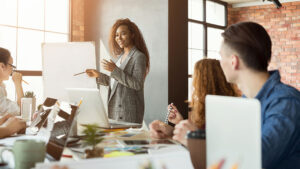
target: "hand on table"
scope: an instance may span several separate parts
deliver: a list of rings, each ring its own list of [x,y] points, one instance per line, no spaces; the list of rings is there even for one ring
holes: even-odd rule
[[[1,125],[11,117],[12,117],[14,116],[10,114],[6,114],[0,118],[0,125]]]
[[[149,126],[150,130],[150,137],[156,139],[163,139],[172,137],[173,132],[174,128],[172,126],[168,125],[161,121],[157,120],[153,121]]]
[[[188,120],[183,120],[181,121],[176,125],[173,133],[174,135],[173,134],[173,139],[177,141],[186,146],[187,146],[187,142],[186,135],[188,131],[194,131],[198,129],[197,126]]]
[[[66,166],[61,166],[55,165],[50,168],[52,169],[70,169]]]
[[[9,134],[11,135],[16,133],[20,131],[21,130],[26,128],[26,122],[21,119],[20,119],[16,117],[13,116],[9,118],[1,125],[5,127],[9,130]]]

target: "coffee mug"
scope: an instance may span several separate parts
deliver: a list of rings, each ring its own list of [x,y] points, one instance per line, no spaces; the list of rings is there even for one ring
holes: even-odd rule
[[[197,131],[192,131],[187,134],[187,139],[188,137],[187,143],[190,154],[191,160],[193,165],[195,169],[205,169],[206,167],[206,145],[205,134],[205,130],[195,130]]]
[[[0,161],[0,169],[9,169],[9,167],[8,163],[2,161],[1,163]]]
[[[10,151],[13,153],[15,164],[15,169],[29,169],[34,167],[37,162],[43,162],[45,158],[46,149],[45,142],[41,141],[31,140],[17,140],[16,142],[15,140],[13,147],[9,148],[4,148],[1,152],[1,161],[3,161],[3,152],[6,151]]]

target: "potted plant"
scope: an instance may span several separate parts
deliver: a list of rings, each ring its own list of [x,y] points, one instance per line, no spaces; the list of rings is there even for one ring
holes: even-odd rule
[[[25,94],[23,98],[21,98],[21,115],[24,120],[29,121],[31,120],[34,112],[35,112],[36,104],[36,99],[35,95],[33,91],[28,91],[26,92],[25,93]]]
[[[83,143],[83,144],[88,146],[92,146],[92,149],[87,149],[85,150],[86,156],[86,158],[92,158],[99,157],[103,157],[104,153],[104,151],[103,147],[97,147],[97,144],[101,142],[104,139],[98,134],[102,131],[101,130],[98,125],[92,124],[85,124],[87,125],[82,125],[84,128],[83,132],[84,134],[83,139],[82,137]]]

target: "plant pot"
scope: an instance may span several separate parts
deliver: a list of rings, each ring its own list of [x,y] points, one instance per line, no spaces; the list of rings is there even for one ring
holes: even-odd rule
[[[27,121],[31,121],[34,111],[35,113],[36,103],[36,99],[35,97],[31,98],[24,97],[22,98],[21,99],[21,115],[22,119],[26,120]]]
[[[92,149],[86,149],[85,152],[86,158],[92,158],[103,157],[104,155],[104,151],[103,147],[95,147]]]

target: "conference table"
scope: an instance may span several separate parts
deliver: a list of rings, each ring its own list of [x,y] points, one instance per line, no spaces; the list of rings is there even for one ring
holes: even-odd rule
[[[72,148],[66,147],[63,153],[62,159],[58,162],[54,162],[40,163],[36,165],[36,169],[48,169],[54,165],[67,166],[71,169],[84,169],[82,168],[97,169],[101,168],[110,169],[115,169],[119,168],[126,169],[132,169],[136,168],[139,169],[145,166],[149,165],[156,169],[170,169],[168,168],[177,169],[183,169],[181,168],[189,169],[193,168],[190,158],[189,151],[183,146],[179,144],[156,144],[154,143],[160,140],[151,140],[149,135],[149,131],[136,129],[130,129],[132,130],[117,131],[109,133],[105,138],[98,146],[103,147],[105,152],[104,158],[99,158],[83,159],[82,153],[77,153],[83,150],[78,150],[77,149],[75,153]],[[148,146],[148,152],[139,154],[132,154],[128,156],[118,156],[114,157],[106,155],[112,154],[117,151],[128,150],[131,146],[133,149],[137,147],[136,145],[127,146],[119,147],[119,146],[125,139],[130,141],[137,140],[148,140],[151,145]],[[131,135],[132,135],[128,137],[123,135]]]
[[[164,169],[168,168],[177,169],[192,169],[193,167],[190,158],[189,151],[183,146],[179,144],[161,144],[166,142],[166,140],[150,140],[149,131],[142,129],[130,129],[128,130],[123,130],[108,132],[101,143],[96,146],[104,147],[104,158],[98,158],[84,159],[84,148],[77,148],[65,147],[60,161],[48,161],[47,159],[42,163],[37,163],[35,169],[50,169],[54,165],[67,166],[71,169],[97,169],[101,168],[110,169],[115,169],[119,168],[126,169],[143,168],[143,166],[151,166],[156,169]],[[124,145],[124,140],[131,141],[137,141],[145,140],[149,142],[149,145]],[[14,165],[14,159],[12,154],[6,151],[5,159],[9,164],[11,169]],[[29,139],[35,136],[28,136]],[[0,146],[0,150],[5,147]],[[13,144],[8,138],[7,140]],[[137,149],[138,153],[135,153]]]

